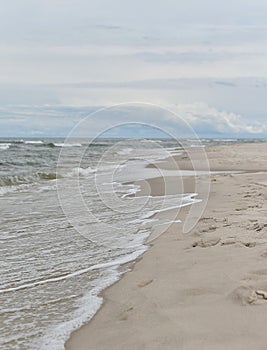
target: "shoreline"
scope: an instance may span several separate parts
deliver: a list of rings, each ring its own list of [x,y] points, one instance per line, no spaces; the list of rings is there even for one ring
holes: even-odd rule
[[[181,233],[181,223],[173,223],[164,234],[156,238],[149,246],[148,250],[132,263],[132,270],[124,274],[120,280],[102,292],[103,304],[93,318],[85,325],[73,333],[65,345],[66,350],[87,349],[141,349],[173,349],[180,348],[193,349],[197,345],[206,349],[221,349],[231,342],[231,348],[245,349],[248,344],[262,346],[266,339],[257,338],[259,331],[263,331],[264,312],[253,313],[254,320],[259,318],[255,325],[251,324],[253,336],[249,339],[240,336],[240,332],[244,332],[244,325],[240,313],[244,313],[243,304],[252,308],[254,304],[260,305],[265,312],[264,298],[256,292],[267,290],[267,277],[265,286],[264,278],[259,278],[263,273],[258,273],[255,279],[249,277],[246,283],[239,275],[247,273],[243,259],[252,266],[256,265],[260,259],[267,252],[261,251],[256,258],[249,254],[257,249],[262,250],[267,237],[256,237],[255,231],[263,234],[266,230],[262,209],[266,207],[264,200],[266,193],[265,187],[267,164],[264,158],[267,148],[267,144],[244,144],[242,145],[221,146],[206,148],[212,171],[217,167],[222,170],[243,171],[237,174],[212,174],[211,179],[211,188],[210,199],[204,215],[192,232],[185,234]],[[215,310],[220,313],[226,309],[238,325],[237,336],[226,327],[228,319],[218,320]],[[221,331],[210,334],[191,316],[196,311],[207,325],[213,329],[215,323]],[[146,180],[152,188],[152,195],[161,193],[162,181],[157,179]],[[237,277],[224,280],[223,276],[233,274],[234,265],[230,258],[240,262],[240,271],[236,272]],[[191,167],[187,159],[178,159],[180,168]],[[174,186],[175,178],[169,179],[171,191],[180,191]],[[186,215],[188,207],[181,209],[182,222]],[[191,180],[187,179],[186,190],[192,188]],[[168,159],[159,165],[168,169]],[[250,167],[249,172],[243,172],[249,161]],[[253,312],[249,310],[245,312],[247,318]],[[232,215],[239,221],[230,222]],[[215,271],[220,271],[219,279]],[[188,329],[184,325],[182,321],[186,321]],[[225,194],[225,188],[231,190]],[[169,212],[160,215],[169,216]],[[244,221],[248,226],[242,227]],[[241,191],[246,193],[243,197]]]

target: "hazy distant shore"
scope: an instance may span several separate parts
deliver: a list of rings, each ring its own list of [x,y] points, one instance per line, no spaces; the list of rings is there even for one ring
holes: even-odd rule
[[[267,340],[266,330],[267,292],[267,203],[267,143],[209,147],[206,149],[211,169],[217,171],[240,171],[240,173],[219,173],[211,175],[211,189],[208,204],[204,214],[195,228],[188,234],[182,234],[182,226],[188,207],[182,210],[179,217],[183,222],[172,224],[165,233],[157,238],[146,253],[136,263],[132,271],[125,274],[120,281],[104,291],[104,305],[89,323],[74,333],[66,344],[66,350],[147,349],[184,349],[188,350],[203,349],[265,349]],[[173,193],[180,192],[175,177],[165,177],[164,181],[160,178],[149,180],[152,195],[163,195],[165,180]],[[181,169],[192,169],[191,162],[184,156],[179,156],[177,160]],[[184,180],[185,192],[194,192],[194,180],[189,177]],[[167,161],[160,165],[168,170],[171,164]],[[158,215],[168,216],[170,211]]]

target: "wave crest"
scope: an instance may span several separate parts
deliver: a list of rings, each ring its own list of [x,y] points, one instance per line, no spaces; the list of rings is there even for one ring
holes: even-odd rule
[[[78,143],[72,143],[74,144],[66,143],[48,143],[47,146],[52,147],[82,147],[82,144]]]
[[[0,187],[9,186],[19,185],[24,184],[28,184],[36,182],[40,180],[54,180],[59,178],[62,177],[55,173],[37,172],[36,173],[30,174],[7,176],[0,177]]]
[[[9,143],[1,143],[0,146],[0,151],[6,150],[10,148],[9,147],[12,145]]]

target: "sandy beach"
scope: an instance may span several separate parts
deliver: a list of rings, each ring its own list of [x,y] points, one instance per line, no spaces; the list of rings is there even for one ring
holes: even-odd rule
[[[66,344],[66,350],[99,350],[142,349],[153,350],[158,349],[171,350],[178,349],[233,350],[250,349],[265,350],[267,342],[266,324],[267,320],[267,204],[267,143],[206,147],[211,170],[232,172],[211,174],[211,187],[208,203],[204,213],[192,231],[186,234],[182,230],[183,221],[188,213],[188,206],[179,213],[180,223],[173,223],[165,232],[152,242],[148,251],[139,258],[132,268],[120,281],[103,292],[104,302],[103,306],[89,323],[74,333]],[[164,181],[168,183],[168,188],[174,193],[180,191],[174,176],[149,180],[149,184],[153,195],[164,195]],[[176,158],[180,169],[191,169],[191,163],[184,154]],[[185,191],[194,192],[194,180],[188,177],[184,181]],[[170,165],[167,159],[160,166],[167,169]],[[158,215],[168,216],[171,212],[166,212]]]

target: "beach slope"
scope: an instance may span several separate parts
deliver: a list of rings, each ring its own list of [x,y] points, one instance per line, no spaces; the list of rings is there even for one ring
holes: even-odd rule
[[[242,170],[242,173],[219,173],[211,175],[211,189],[208,204],[202,217],[195,228],[189,234],[182,233],[182,223],[174,223],[152,243],[151,247],[136,263],[131,271],[125,274],[123,278],[103,293],[104,305],[90,322],[74,333],[66,344],[66,350],[117,350],[124,349],[169,350],[180,349],[193,350],[197,349],[214,350],[266,349],[267,337],[266,327],[267,319],[267,159],[267,144],[246,144],[206,148],[212,170]],[[158,195],[160,191],[160,179],[152,179],[151,186]],[[188,168],[185,157],[183,157],[183,167]],[[181,214],[181,220],[186,213],[186,207]],[[174,178],[170,179],[175,187]]]

